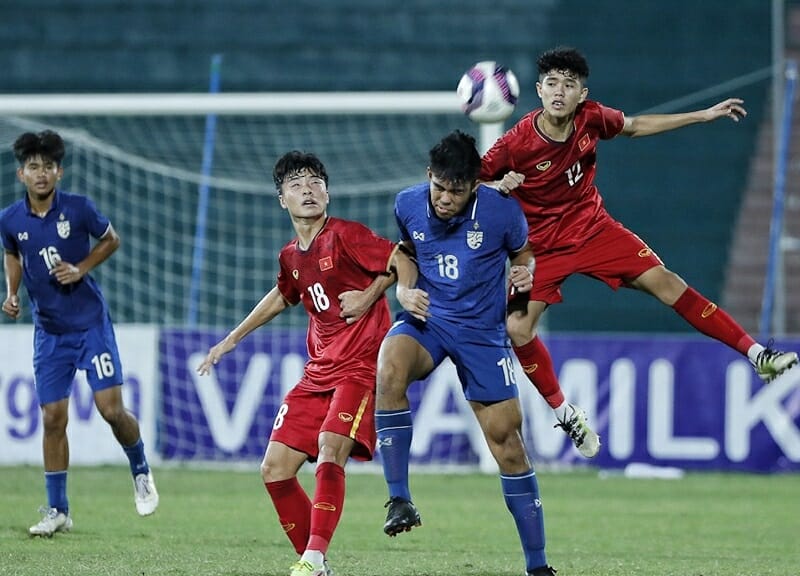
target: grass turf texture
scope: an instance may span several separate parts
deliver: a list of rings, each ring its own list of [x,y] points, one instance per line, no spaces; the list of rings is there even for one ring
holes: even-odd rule
[[[71,533],[58,533],[52,539],[30,538],[26,530],[39,519],[36,512],[44,497],[42,470],[34,467],[0,467],[0,575],[192,575],[287,576],[296,557],[277,520],[254,463],[252,472],[166,468],[154,470],[162,502],[154,517],[140,518],[135,513],[129,470],[120,467],[76,468],[70,471],[69,492],[75,527]],[[593,471],[539,474],[547,528],[549,562],[559,570],[559,575],[624,576],[711,576],[754,575],[795,576],[800,573],[800,475],[691,474],[681,480],[634,480],[617,477],[599,479]],[[518,539],[495,476],[413,474],[412,487],[424,526],[391,539],[382,533],[386,493],[381,475],[349,474],[345,511],[328,555],[337,576],[522,576],[524,565]],[[300,480],[307,489],[313,484],[313,476],[304,472]]]

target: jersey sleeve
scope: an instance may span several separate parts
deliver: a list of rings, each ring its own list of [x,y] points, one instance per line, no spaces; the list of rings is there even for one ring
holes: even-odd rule
[[[85,215],[87,228],[91,236],[97,239],[102,237],[108,229],[110,224],[110,220],[102,214],[99,211],[93,201],[89,198],[85,196]]]
[[[624,114],[619,110],[602,105],[598,103],[597,115],[598,117],[598,132],[600,139],[608,140],[613,138],[620,134],[624,126]]]
[[[478,179],[485,182],[493,181],[506,173],[512,169],[509,149],[504,137],[500,137],[494,144],[483,156],[481,162],[481,168]]]
[[[0,211],[0,236],[4,250],[8,252],[18,253],[18,248],[16,242],[12,233],[8,229],[4,222],[7,211]]]
[[[402,196],[398,195],[395,200],[394,213],[399,232],[399,242],[411,242],[411,237],[408,232],[402,212],[401,200]]]
[[[377,234],[365,225],[351,221],[345,229],[342,239],[343,248],[354,261],[363,269],[371,273],[388,273],[390,265],[389,261],[395,249],[395,244],[387,239]]]
[[[287,263],[282,250],[282,252],[279,256],[279,270],[277,280],[277,287],[285,299],[292,305],[296,305],[300,300],[300,294],[298,293],[296,284],[292,278],[292,271],[288,269]]]
[[[525,245],[528,240],[528,227],[526,218],[518,202],[514,198],[509,198],[509,206],[507,210],[508,215],[508,224],[506,228],[506,243],[507,247],[510,252],[517,252]]]

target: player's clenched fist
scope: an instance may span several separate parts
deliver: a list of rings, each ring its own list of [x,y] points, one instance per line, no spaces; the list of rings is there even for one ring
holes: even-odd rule
[[[17,319],[19,316],[21,311],[19,305],[19,299],[17,295],[11,295],[4,300],[2,307],[2,311],[7,315],[13,319]]]

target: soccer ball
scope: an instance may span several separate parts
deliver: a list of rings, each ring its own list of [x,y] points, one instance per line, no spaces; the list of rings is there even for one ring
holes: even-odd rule
[[[513,72],[493,61],[483,61],[477,63],[465,72],[457,87],[457,93],[462,103],[462,110],[472,120],[479,123],[495,123],[504,121],[513,113],[519,94],[519,83]]]

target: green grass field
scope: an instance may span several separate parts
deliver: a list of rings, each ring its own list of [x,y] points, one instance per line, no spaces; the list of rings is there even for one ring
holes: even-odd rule
[[[69,493],[75,525],[73,531],[49,539],[29,538],[27,528],[37,520],[37,509],[44,499],[42,471],[34,467],[0,468],[0,575],[188,575],[287,576],[295,555],[278,523],[254,463],[252,472],[168,468],[155,470],[162,504],[154,516],[142,519],[135,514],[129,471],[119,467],[75,468],[70,472]],[[681,480],[599,479],[594,471],[539,474],[548,536],[548,560],[563,576],[778,575],[800,575],[800,475],[691,474]],[[328,555],[337,576],[522,576],[524,564],[512,520],[505,508],[496,476],[414,474],[412,487],[424,526],[390,540],[381,532],[386,496],[382,477],[370,474],[350,474],[344,515]],[[314,477],[304,473],[301,480],[308,488]]]

